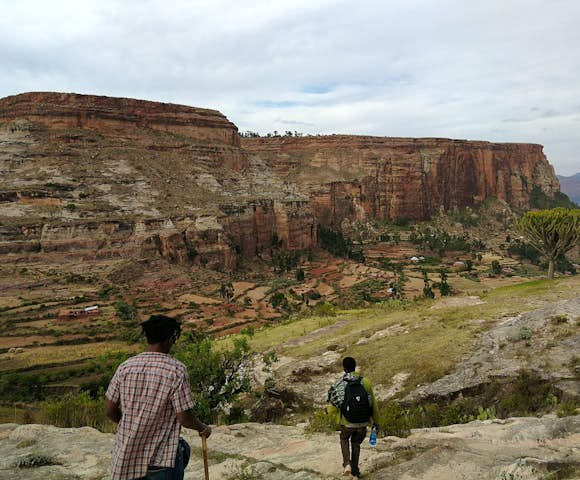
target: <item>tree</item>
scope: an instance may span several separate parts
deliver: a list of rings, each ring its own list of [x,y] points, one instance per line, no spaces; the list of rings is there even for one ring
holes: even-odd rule
[[[177,343],[174,356],[185,364],[190,375],[193,396],[196,403],[196,413],[204,422],[214,422],[218,414],[227,410],[240,393],[250,391],[250,369],[251,351],[246,337],[233,339],[233,348],[227,349],[216,348],[211,337],[200,334],[190,334],[188,338]]]
[[[550,210],[531,211],[524,214],[517,224],[517,229],[528,239],[529,243],[544,255],[548,261],[548,278],[553,279],[556,260],[570,250],[579,244],[580,238],[580,209],[555,208]]]
[[[451,295],[451,289],[447,281],[448,275],[447,271],[443,268],[442,267],[439,271],[440,277],[439,288],[441,295],[442,296],[446,296]]]
[[[432,299],[436,296],[435,295],[430,284],[427,271],[426,270],[422,270],[423,280],[424,282],[423,293],[423,297]]]

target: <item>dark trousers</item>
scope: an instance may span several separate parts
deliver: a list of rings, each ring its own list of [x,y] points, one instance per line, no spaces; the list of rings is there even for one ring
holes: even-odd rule
[[[350,464],[353,474],[359,472],[359,467],[360,447],[366,436],[367,431],[367,427],[350,428],[342,425],[340,427],[340,439],[343,462],[343,468]]]
[[[178,448],[175,465],[174,467],[150,467],[147,472],[146,476],[136,480],[184,480],[184,470],[189,461],[191,451],[188,443],[184,439],[180,437],[179,440]]]

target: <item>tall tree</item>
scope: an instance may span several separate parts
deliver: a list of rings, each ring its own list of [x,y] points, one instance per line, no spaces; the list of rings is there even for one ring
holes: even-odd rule
[[[552,279],[554,275],[554,269],[556,260],[570,250],[578,245],[580,241],[580,209],[574,209],[556,208],[549,210],[530,211],[524,214],[517,224],[518,230],[528,239],[529,243],[542,253],[548,260],[548,278]]]

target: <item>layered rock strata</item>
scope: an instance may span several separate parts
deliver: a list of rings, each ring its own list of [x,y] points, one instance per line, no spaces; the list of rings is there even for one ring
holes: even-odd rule
[[[0,253],[22,255],[51,252],[68,252],[91,258],[155,253],[181,263],[218,264],[227,269],[235,268],[237,256],[270,255],[275,238],[287,249],[307,249],[316,245],[318,223],[339,227],[344,220],[395,219],[399,218],[424,219],[441,209],[464,208],[494,195],[515,207],[526,207],[534,185],[550,195],[558,190],[558,183],[540,145],[504,144],[438,139],[407,139],[341,136],[240,139],[236,126],[218,111],[131,99],[57,93],[30,93],[0,99]]]
[[[548,162],[541,145],[499,143],[431,138],[420,139],[333,135],[334,136],[243,138],[242,145],[250,154],[257,155],[283,178],[302,185],[310,196],[317,218],[324,223],[338,225],[345,218],[356,220],[408,218],[419,220],[425,219],[438,211],[471,206],[493,196],[502,199],[513,207],[524,208],[529,206],[529,197],[535,185],[551,196],[560,189],[552,167]]]
[[[31,93],[0,99],[0,254],[69,253],[91,258],[138,255],[160,255],[178,263],[217,265],[227,269],[235,268],[238,256],[270,255],[273,238],[278,238],[287,249],[308,249],[316,244],[316,225],[308,201],[294,186],[284,185],[268,167],[250,158],[239,146],[237,128],[217,111],[128,99],[52,93]]]

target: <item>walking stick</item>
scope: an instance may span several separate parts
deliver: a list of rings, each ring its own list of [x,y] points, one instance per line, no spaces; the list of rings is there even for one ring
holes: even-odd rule
[[[208,459],[207,446],[206,437],[207,436],[203,435],[201,436],[202,440],[202,449],[204,465],[205,479],[205,480],[209,480]]]

